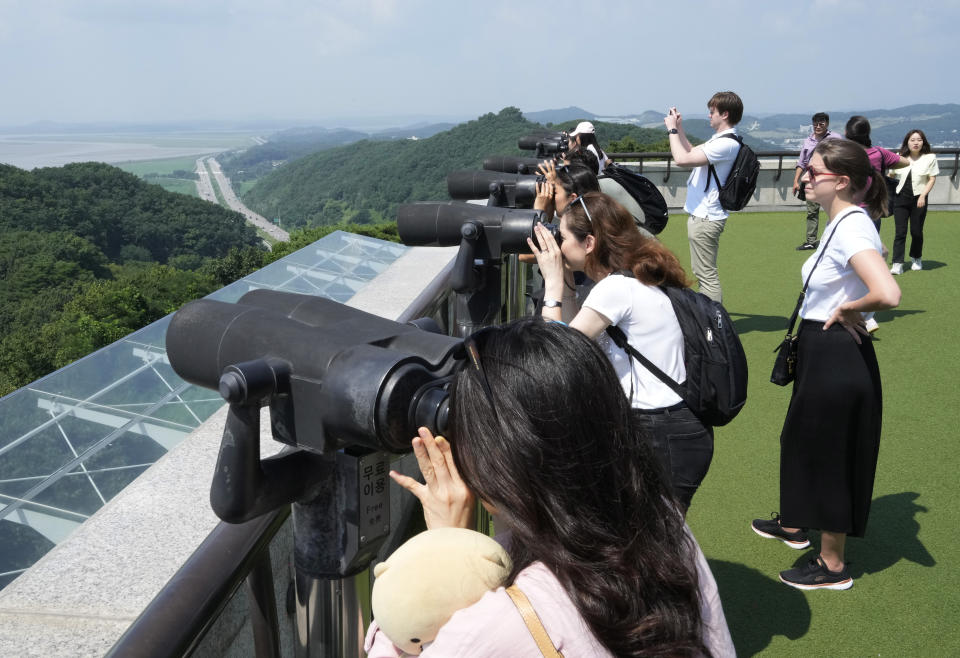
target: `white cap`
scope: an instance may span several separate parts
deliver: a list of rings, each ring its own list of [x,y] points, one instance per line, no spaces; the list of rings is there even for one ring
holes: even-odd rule
[[[592,123],[587,121],[579,123],[574,130],[570,133],[570,137],[582,134],[595,134],[595,129]]]

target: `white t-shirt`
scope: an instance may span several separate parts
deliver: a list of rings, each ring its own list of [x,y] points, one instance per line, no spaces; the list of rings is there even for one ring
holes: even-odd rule
[[[598,150],[593,144],[586,146],[586,150],[590,151],[597,157],[598,161],[598,175],[603,172],[610,160],[606,156],[603,152]]]
[[[691,215],[715,221],[727,218],[729,213],[722,207],[719,200],[719,187],[711,175],[709,189],[705,191],[709,169],[706,164],[693,169],[688,178],[684,211]],[[714,166],[721,185],[726,182],[740,148],[739,142],[722,135],[736,133],[735,127],[713,135],[706,143],[700,145],[710,164]]]
[[[643,284],[633,278],[617,274],[612,274],[597,282],[582,305],[599,313],[623,331],[632,346],[674,380],[681,383],[686,380],[682,333],[671,303],[664,292],[657,287]],[[654,409],[672,406],[681,402],[681,398],[640,363],[614,344],[604,332],[597,340],[612,363],[627,396],[633,388],[632,407],[644,409]]]
[[[827,225],[818,247],[803,265],[801,273],[802,281],[806,281],[829,237],[829,244],[821,262],[817,265],[809,284],[799,316],[804,319],[825,322],[842,302],[858,299],[868,293],[868,287],[857,274],[849,262],[853,255],[871,249],[882,254],[882,243],[873,222],[862,208],[853,208],[845,211]]]

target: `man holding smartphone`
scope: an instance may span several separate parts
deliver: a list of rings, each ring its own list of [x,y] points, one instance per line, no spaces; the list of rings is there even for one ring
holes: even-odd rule
[[[806,195],[800,195],[800,178],[818,144],[825,139],[843,139],[841,135],[829,130],[829,115],[824,112],[818,112],[812,116],[812,132],[805,140],[802,146],[796,167],[793,185],[793,195],[804,200]],[[806,201],[806,240],[795,249],[799,251],[816,249],[819,243],[818,237],[820,205],[812,201]]]
[[[731,91],[717,92],[707,103],[710,127],[716,132],[706,143],[693,147],[684,133],[681,116],[676,107],[672,107],[664,120],[668,133],[672,157],[677,166],[693,168],[687,182],[685,209],[689,216],[687,225],[691,259],[691,268],[699,283],[699,291],[715,301],[722,302],[722,294],[717,265],[720,235],[724,228],[728,214],[719,201],[719,189],[727,180],[740,147],[737,139],[723,138],[727,134],[736,135],[735,125],[740,122],[743,112],[743,103],[739,96]],[[708,180],[710,164],[714,167],[720,184]]]

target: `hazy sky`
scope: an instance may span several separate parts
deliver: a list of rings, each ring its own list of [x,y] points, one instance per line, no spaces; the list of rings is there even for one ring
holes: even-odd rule
[[[511,105],[530,111],[576,105],[596,114],[629,114],[676,105],[686,114],[703,113],[706,100],[717,90],[733,89],[743,97],[747,113],[868,109],[960,101],[958,84],[960,1],[934,0],[925,3],[881,0],[822,0],[790,2],[782,0],[542,2],[487,0],[85,0],[0,0],[0,126],[39,121],[160,121],[275,118],[317,121],[385,116],[473,117]]]

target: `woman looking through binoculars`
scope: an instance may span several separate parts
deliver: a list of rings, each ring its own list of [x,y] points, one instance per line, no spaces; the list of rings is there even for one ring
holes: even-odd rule
[[[504,585],[516,584],[530,601],[554,646],[567,658],[605,656],[698,655],[731,656],[734,651],[711,572],[671,499],[669,487],[642,437],[643,428],[631,420],[629,404],[608,361],[594,342],[561,324],[528,318],[508,325],[484,329],[464,341],[471,357],[450,388],[450,443],[423,428],[412,443],[425,483],[394,472],[390,476],[422,501],[428,528],[469,526],[475,496],[494,517],[499,537],[505,532],[513,568]],[[455,613],[421,655],[489,657],[542,655],[517,608],[502,587],[484,595],[478,603]],[[378,657],[400,655],[374,625],[368,633],[368,655]]]
[[[545,210],[549,218],[555,214],[558,218],[575,199],[589,192],[599,192],[600,188],[596,175],[583,165],[565,164],[555,165],[552,160],[547,160],[538,168],[545,180],[536,184],[537,194],[533,208],[540,210]]]
[[[528,240],[544,278],[545,295],[541,314],[547,319],[567,321],[574,328],[599,341],[615,369],[632,406],[636,422],[647,428],[652,446],[672,482],[676,497],[684,513],[708,470],[713,454],[713,429],[704,425],[672,390],[605,335],[606,328],[614,324],[622,330],[631,345],[677,382],[686,381],[683,336],[671,303],[659,286],[687,287],[685,272],[676,257],[658,241],[641,235],[628,211],[605,194],[589,193],[579,197],[560,218],[560,244],[541,224],[535,227],[536,242]],[[578,309],[573,284],[573,273],[581,271],[597,282]]]

